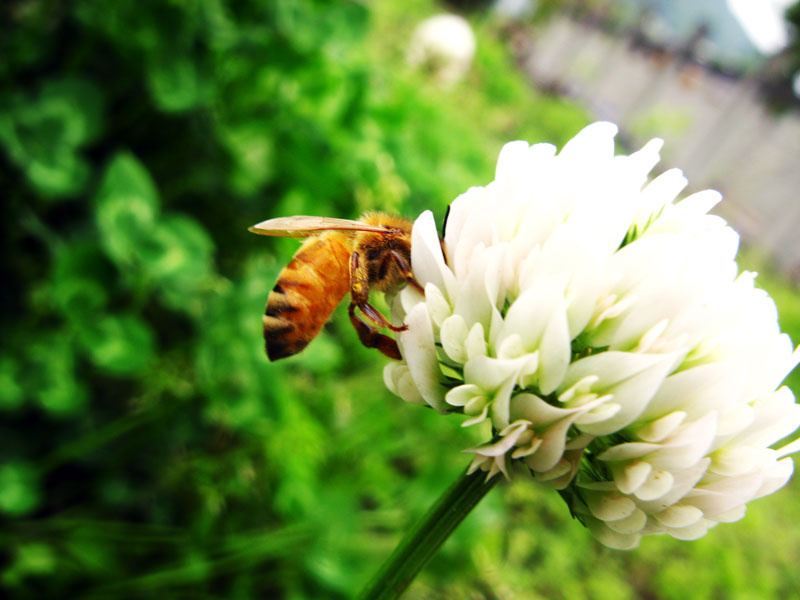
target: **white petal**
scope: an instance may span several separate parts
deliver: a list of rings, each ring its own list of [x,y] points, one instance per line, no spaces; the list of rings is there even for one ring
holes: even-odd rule
[[[447,412],[447,405],[444,399],[444,392],[439,380],[440,373],[435,348],[432,324],[424,303],[419,303],[406,317],[407,330],[398,334],[398,343],[411,375],[422,397],[426,403],[441,413]]]
[[[616,532],[609,528],[607,524],[599,520],[592,519],[587,521],[587,525],[595,538],[604,545],[610,548],[620,550],[629,550],[637,547],[641,539],[641,535],[637,533],[633,534],[625,534]]]
[[[592,401],[596,406],[576,418],[575,423],[579,429],[584,429],[597,423],[604,424],[608,422],[612,418],[619,413],[622,407],[618,404],[609,401],[612,396],[609,395],[598,398],[601,402]]]
[[[609,528],[618,533],[625,534],[634,534],[640,532],[643,528],[647,521],[647,516],[643,511],[636,509],[629,516],[619,520],[613,521],[607,521],[606,524]]]
[[[652,466],[646,462],[635,460],[629,463],[612,463],[610,466],[616,484],[619,490],[625,494],[631,494],[638,490],[646,481],[652,470]]]
[[[468,360],[487,356],[487,350],[483,326],[479,323],[475,323],[470,329],[465,342],[465,348]]]
[[[593,391],[612,394],[614,403],[620,405],[620,410],[606,420],[597,423],[581,425],[583,431],[597,435],[603,435],[617,431],[630,424],[639,416],[664,380],[675,360],[673,355],[649,355],[608,351],[581,359],[570,365],[566,377],[559,388],[567,387],[584,376],[594,373],[601,379],[591,387]]]
[[[539,363],[539,388],[543,394],[550,394],[561,384],[569,366],[571,355],[570,337],[566,313],[562,310],[556,310],[551,315],[540,344]]]
[[[614,138],[618,130],[615,124],[601,121],[589,125],[579,132],[576,136],[566,143],[558,157],[573,160],[591,160],[595,161],[601,158],[611,158],[614,154]]]
[[[633,153],[628,157],[628,161],[632,164],[632,168],[641,173],[641,176],[644,177],[653,169],[660,159],[659,153],[664,143],[663,139],[655,138],[646,143],[640,150]]]
[[[722,200],[722,196],[717,190],[702,190],[691,195],[682,200],[677,206],[688,213],[689,212],[696,217],[706,214],[718,204]]]
[[[460,283],[460,288],[454,304],[454,312],[463,316],[469,327],[476,323],[480,323],[485,331],[489,331],[493,310],[496,310],[496,286],[490,284],[489,279],[492,274],[496,277],[504,258],[505,248],[496,246],[489,248],[479,245],[473,249],[467,276]]]
[[[511,421],[510,416],[510,399],[519,375],[519,369],[522,365],[524,360],[517,359],[516,364],[516,370],[509,379],[504,382],[500,388],[496,390],[493,396],[490,411],[493,426],[496,430],[508,426]]]
[[[522,339],[519,334],[512,334],[501,340],[499,346],[497,346],[497,356],[501,359],[513,359],[518,358],[526,354],[526,350],[523,346]]]
[[[511,403],[511,414],[513,419],[525,419],[530,421],[538,427],[543,425],[547,425],[555,422],[577,412],[580,409],[566,409],[551,405],[532,393],[521,393],[513,396]]]
[[[571,471],[571,464],[566,460],[562,458],[553,468],[548,471],[535,471],[534,476],[537,481],[544,482],[549,482],[562,477]],[[528,461],[526,458],[526,465]]]
[[[716,474],[729,477],[743,475],[751,471],[759,465],[760,461],[760,457],[763,449],[744,446],[733,446],[714,453],[712,465],[709,470]]]
[[[607,492],[584,489],[582,493],[583,498],[592,514],[597,518],[606,521],[614,521],[626,518],[632,514],[636,509],[636,505],[634,501],[627,497],[611,492]]]
[[[425,287],[425,301],[427,305],[428,311],[436,327],[440,328],[443,323],[452,313],[452,309],[449,303],[437,286],[429,282]]]
[[[635,432],[638,437],[647,442],[659,442],[675,431],[675,429],[686,419],[687,413],[680,411],[674,411],[660,418],[645,424],[636,427]]]
[[[523,420],[512,425],[504,436],[498,441],[494,443],[484,445],[466,450],[464,452],[472,452],[491,457],[500,456],[506,454],[516,443],[521,435],[525,432],[528,426]]]
[[[661,470],[654,470],[649,473],[645,482],[636,490],[635,495],[642,500],[655,500],[662,497],[669,492],[673,485],[674,479],[670,472]]]
[[[461,427],[464,428],[484,422],[488,415],[489,405],[488,403],[483,406],[480,412],[476,414],[472,417],[462,422]],[[465,411],[465,414],[472,414],[474,413],[469,413]],[[476,400],[478,399],[474,399],[473,402]]]
[[[477,386],[472,384],[465,384],[454,388],[447,392],[445,399],[447,403],[453,406],[457,406],[462,407],[477,397],[485,397],[483,390]]]
[[[392,318],[394,323],[404,322],[406,315],[418,304],[424,301],[424,296],[411,286],[406,286],[394,297]]]
[[[416,220],[412,229],[411,255],[412,267],[415,277],[420,284],[424,286],[428,283],[432,283],[449,298],[455,291],[455,279],[452,273],[445,263],[440,244],[432,212],[424,211]]]
[[[651,501],[645,501],[640,498],[637,504],[650,515],[659,512],[665,508],[674,504],[686,496],[690,493],[694,493],[693,489],[704,475],[711,461],[709,458],[705,458],[690,468],[685,470],[672,473],[673,481],[672,486],[667,494]]]
[[[800,405],[796,404],[794,396],[790,388],[783,387],[753,403],[754,418],[747,431],[743,431],[737,440],[738,443],[764,447],[768,446],[793,433],[800,425]]]
[[[643,229],[651,219],[658,216],[667,204],[673,201],[678,194],[688,185],[688,181],[679,169],[669,169],[652,180],[642,191],[640,202],[640,216],[637,220],[637,224]]]
[[[461,315],[454,314],[443,321],[440,331],[440,338],[444,351],[448,357],[457,363],[464,364],[467,360],[466,338],[469,332],[466,323]]]
[[[513,179],[521,172],[527,172],[529,145],[526,141],[514,141],[505,144],[501,150],[497,161],[495,177],[496,180],[509,179]]]
[[[770,494],[784,486],[792,476],[794,465],[792,459],[787,457],[776,462],[767,469],[764,474],[764,480],[761,486],[755,493],[755,498],[759,498]]]
[[[675,504],[663,511],[654,515],[656,519],[667,527],[672,528],[680,528],[687,527],[696,523],[703,517],[703,513],[698,508],[688,505]]]
[[[718,514],[724,513],[745,503],[753,498],[761,486],[763,479],[759,476],[743,476],[727,478],[711,483],[697,487],[685,497],[683,502],[697,507],[709,518],[713,518]]]
[[[497,391],[506,382],[511,379],[515,379],[519,368],[519,360],[505,360],[493,358],[485,356],[477,356],[467,361],[464,369],[465,381],[471,384],[478,386],[488,394]]]
[[[553,279],[541,282],[539,286],[524,291],[513,303],[509,308],[506,314],[503,326],[499,335],[499,341],[511,335],[516,335],[520,337],[524,348],[528,351],[536,350],[548,324],[549,319],[559,302],[559,297],[563,298],[563,284]]]
[[[394,361],[386,364],[383,373],[384,381],[388,389],[405,401],[410,403],[424,405],[426,404],[415,384],[407,365]]]
[[[673,435],[668,438],[652,453],[648,457],[648,461],[657,468],[673,471],[690,468],[699,462],[708,452],[715,437],[717,416],[715,412],[711,412],[697,421],[683,425]]]
[[[714,516],[713,520],[717,522],[732,523],[742,519],[746,514],[746,507],[744,504],[723,513],[719,513]]]
[[[598,460],[609,461],[622,461],[629,460],[646,456],[660,449],[660,445],[655,443],[635,442],[628,442],[609,447],[598,456]]]
[[[464,414],[470,416],[474,416],[483,414],[485,419],[486,414],[488,414],[489,399],[484,396],[475,396],[468,401],[464,406]],[[483,421],[483,418],[479,420]],[[462,428],[464,425],[462,422]]]
[[[687,413],[687,419],[696,419],[728,403],[735,403],[739,397],[739,392],[736,388],[735,374],[729,364],[721,363],[714,363],[700,366],[673,374],[666,378],[642,414],[643,419],[659,418],[666,414],[677,410]]]
[[[677,539],[687,541],[699,539],[707,533],[709,525],[708,521],[702,519],[689,526],[681,528],[672,528],[668,529],[668,533],[673,537]]]
[[[483,188],[474,187],[469,189],[464,193],[457,197],[450,205],[448,212],[448,216],[444,233],[445,245],[447,249],[449,258],[456,274],[460,274],[463,271],[453,262],[455,258],[455,251],[459,243],[463,237],[463,230],[466,223],[474,213],[478,212],[480,204],[483,202],[484,198]]]

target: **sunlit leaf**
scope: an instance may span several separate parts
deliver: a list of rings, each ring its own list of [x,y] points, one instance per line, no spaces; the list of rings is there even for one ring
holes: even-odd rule
[[[212,241],[204,229],[192,218],[178,214],[166,216],[159,220],[151,232],[148,243],[139,248],[139,256],[148,274],[158,282],[178,292],[191,292],[209,275],[211,264]]]
[[[81,157],[69,150],[64,150],[56,155],[44,158],[34,158],[28,165],[27,174],[30,179],[42,193],[51,196],[67,196],[76,194],[82,190],[89,177],[89,164]]]
[[[232,156],[235,166],[232,183],[240,194],[253,194],[262,186],[274,177],[274,134],[264,122],[260,122],[253,120],[234,126],[230,126],[224,130],[224,141]]]
[[[123,266],[129,265],[135,262],[138,252],[138,248],[147,238],[156,218],[159,208],[158,194],[154,183],[146,169],[139,160],[130,153],[122,152],[116,155],[106,169],[96,197],[96,218],[103,244],[111,259]]]
[[[28,463],[20,461],[10,461],[0,465],[0,511],[11,516],[18,516],[30,513],[39,504],[40,498],[37,473],[35,469]]]
[[[55,197],[74,195],[82,190],[88,180],[90,168],[88,162],[79,154],[79,148],[97,136],[102,129],[103,117],[103,97],[94,84],[84,79],[66,78],[46,82],[33,98],[20,93],[12,97],[6,108],[0,111],[0,141],[14,162],[23,169],[31,183],[44,195]]]
[[[86,79],[66,78],[47,82],[41,89],[37,106],[42,123],[57,121],[61,122],[57,140],[62,145],[75,148],[79,147],[96,138],[102,130],[104,115],[104,97],[96,84]]]
[[[24,393],[20,381],[19,364],[12,356],[0,356],[0,410],[13,410],[21,406],[24,400]]]
[[[137,374],[145,370],[151,363],[155,349],[152,330],[138,317],[130,313],[120,315],[107,315],[100,318],[90,326],[81,331],[80,341],[92,362],[99,367],[113,374]]]
[[[203,98],[202,80],[195,64],[189,57],[180,54],[174,55],[168,54],[155,61],[149,68],[148,75],[151,92],[156,103],[161,109],[167,112],[178,112],[190,109],[202,102]]]
[[[26,372],[27,382],[26,387],[30,389],[33,396],[41,407],[54,416],[65,417],[75,413],[82,409],[87,401],[87,394],[83,384],[75,378],[75,350],[67,335],[55,333],[46,336],[42,336],[27,348],[28,363]]]

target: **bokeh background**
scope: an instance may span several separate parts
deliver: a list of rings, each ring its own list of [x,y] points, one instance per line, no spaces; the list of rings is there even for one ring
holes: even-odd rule
[[[675,45],[642,25],[644,12],[615,13],[608,2],[541,1],[511,18],[478,1],[460,6],[478,38],[475,60],[462,81],[444,86],[432,66],[410,68],[405,53],[417,23],[452,7],[425,0],[386,2],[287,0],[115,0],[6,0],[0,7],[0,303],[0,595],[22,598],[344,598],[354,596],[410,526],[470,461],[458,451],[477,442],[452,419],[401,402],[382,386],[382,356],[360,346],[341,308],[316,341],[298,357],[270,365],[262,352],[261,321],[266,295],[298,243],[250,235],[247,226],[275,215],[314,214],[354,218],[367,209],[389,210],[413,217],[429,207],[440,221],[449,202],[468,187],[491,182],[497,151],[511,138],[562,144],[593,119],[616,114],[592,90],[576,51],[535,62],[555,46],[559,27],[586,27],[657,50],[648,61],[734,75],[756,94],[778,133],[797,114],[790,86],[797,55],[790,45],[778,61],[754,54],[738,65],[700,52],[686,54],[692,31],[682,30]],[[630,553],[605,550],[575,521],[555,492],[526,480],[494,489],[408,590],[407,598],[648,598],[787,598],[800,594],[800,484],[753,504],[743,522],[718,527],[696,543],[654,537]],[[731,198],[749,243],[741,261],[777,299],[783,329],[800,342],[800,301],[791,279],[798,255],[777,255],[772,217],[798,215],[798,199],[766,214],[729,184],[719,161],[705,173]],[[636,149],[640,137],[686,133],[696,126],[671,105],[647,114],[621,107],[621,150]],[[759,187],[761,198],[771,198],[789,173],[773,173],[774,193]],[[541,65],[572,65],[554,73]],[[800,393],[797,373],[788,382]]]

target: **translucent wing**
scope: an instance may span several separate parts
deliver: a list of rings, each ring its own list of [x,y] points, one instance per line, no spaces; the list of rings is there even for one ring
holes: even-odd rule
[[[357,221],[337,218],[312,216],[302,216],[298,215],[267,220],[250,227],[249,231],[261,235],[283,237],[307,237],[323,231],[333,230],[354,231],[366,231],[380,233],[388,233],[388,228],[372,225]]]

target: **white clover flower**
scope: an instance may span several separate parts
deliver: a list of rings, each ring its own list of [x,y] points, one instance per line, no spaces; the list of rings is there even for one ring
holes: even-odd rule
[[[471,67],[476,49],[476,40],[471,27],[466,19],[456,14],[439,14],[428,18],[421,22],[414,31],[407,53],[407,62],[414,67],[427,66],[442,86],[450,86],[463,78]]]
[[[469,451],[476,455],[470,468],[508,476],[512,463],[524,464],[536,479],[561,490],[570,507],[602,543],[615,548],[634,548],[644,534],[666,533],[680,539],[698,539],[713,524],[741,519],[747,502],[775,491],[788,481],[794,466],[787,454],[800,449],[797,442],[778,450],[769,447],[799,428],[800,408],[789,389],[778,385],[800,360],[788,336],[779,331],[775,305],[766,293],[754,287],[754,274],[737,270],[738,235],[720,217],[707,214],[721,196],[708,190],[675,201],[688,182],[676,168],[648,181],[662,142],[655,139],[630,156],[614,156],[615,125],[600,121],[584,129],[558,153],[549,144],[508,143],[500,153],[494,182],[471,189],[452,202],[444,234],[445,259],[430,211],[416,220],[412,235],[412,267],[426,295],[406,286],[392,301],[393,318],[409,325],[397,338],[404,360],[386,365],[386,386],[406,401],[428,405],[440,412],[462,412],[469,427],[489,420],[495,438]]]

